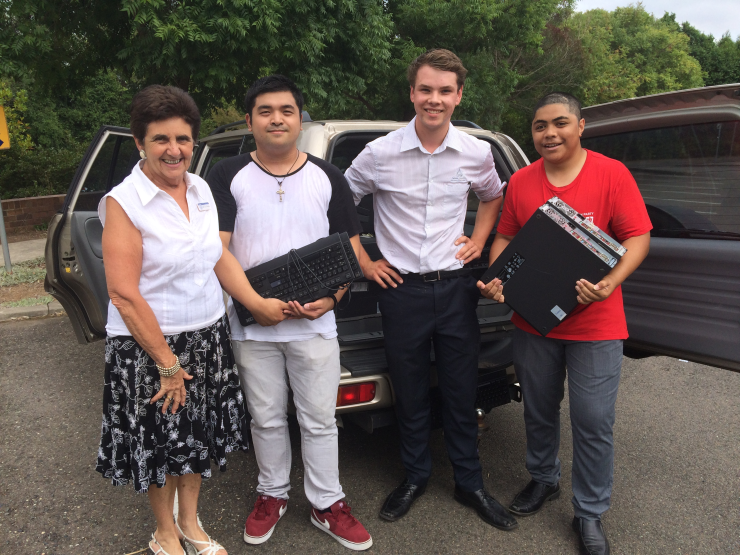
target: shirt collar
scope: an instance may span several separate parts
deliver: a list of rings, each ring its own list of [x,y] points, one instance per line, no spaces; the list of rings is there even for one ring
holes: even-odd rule
[[[158,193],[165,193],[161,189],[156,186],[144,173],[141,168],[142,161],[134,165],[133,174],[135,176],[134,185],[141,201],[142,205],[146,206]],[[200,192],[187,171],[184,175],[188,193],[193,189],[197,196],[202,199]]]
[[[423,147],[416,132],[415,125],[416,116],[414,117],[405,128],[400,151],[402,152],[418,148],[423,152],[427,152]],[[442,143],[439,148],[435,150],[435,154],[443,151],[448,147],[461,152],[462,150],[462,144],[459,131],[450,122],[448,131]]]

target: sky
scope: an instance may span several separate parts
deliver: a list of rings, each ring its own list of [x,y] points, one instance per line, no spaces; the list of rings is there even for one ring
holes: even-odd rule
[[[676,14],[676,19],[679,24],[687,21],[694,27],[706,34],[712,34],[717,40],[728,30],[734,41],[740,37],[740,0],[643,0],[642,4],[646,11],[659,18],[667,11]],[[598,8],[612,11],[617,7],[623,7],[638,2],[627,0],[578,0],[575,7],[576,11],[585,11]]]

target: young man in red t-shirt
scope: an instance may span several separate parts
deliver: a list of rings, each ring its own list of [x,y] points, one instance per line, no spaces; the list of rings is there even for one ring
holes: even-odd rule
[[[557,196],[622,244],[628,251],[606,277],[596,285],[582,279],[573,284],[579,306],[544,338],[518,315],[514,314],[514,363],[523,394],[527,444],[526,465],[532,480],[516,497],[509,508],[513,513],[524,516],[539,512],[545,501],[559,496],[560,463],[558,456],[560,433],[560,404],[564,396],[564,382],[567,372],[573,443],[572,486],[575,517],[573,523],[582,545],[589,554],[609,554],[609,547],[600,518],[609,507],[613,477],[613,429],[617,392],[621,369],[623,340],[628,337],[620,285],[640,264],[648,253],[651,224],[642,197],[632,176],[622,163],[581,147],[580,140],[585,124],[580,115],[580,102],[570,95],[552,92],[537,103],[532,125],[534,147],[543,158],[513,174],[507,190],[502,214],[490,255],[490,263],[496,259],[535,211],[550,198]],[[497,278],[488,284],[477,282],[484,296],[503,302],[505,290]]]

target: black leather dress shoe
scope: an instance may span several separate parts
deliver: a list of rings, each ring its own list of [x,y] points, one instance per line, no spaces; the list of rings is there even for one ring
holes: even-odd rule
[[[405,515],[409,510],[414,501],[419,497],[424,494],[426,486],[418,486],[405,480],[402,484],[392,491],[390,495],[387,497],[379,514],[380,518],[389,521],[396,521]]]
[[[540,511],[546,501],[557,499],[560,494],[559,483],[552,486],[539,483],[531,480],[515,497],[509,507],[509,511],[517,515],[524,516],[532,515]]]
[[[507,509],[487,493],[485,489],[480,489],[473,492],[466,492],[455,486],[454,498],[462,504],[473,508],[484,521],[498,529],[506,531],[514,530],[518,525],[516,519],[511,515]]]
[[[581,552],[587,555],[610,555],[610,547],[602,524],[600,520],[587,520],[578,517],[574,517],[573,522],[573,527],[579,538]]]

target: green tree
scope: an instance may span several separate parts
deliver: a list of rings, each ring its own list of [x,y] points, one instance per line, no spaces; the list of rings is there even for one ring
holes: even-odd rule
[[[684,22],[680,27],[683,33],[689,37],[689,52],[701,65],[705,85],[716,85],[740,82],[740,37],[735,43],[727,33],[716,42],[712,34],[707,35],[692,26],[688,22]],[[675,23],[675,14],[667,14],[672,19]]]
[[[702,86],[703,82],[700,64],[689,54],[689,37],[668,21],[654,18],[640,4],[611,11],[595,10],[575,14],[567,24],[581,39],[585,56],[585,78],[579,92],[585,104],[590,105],[618,99]]]
[[[329,2],[318,0],[266,0],[258,3],[248,0],[199,0],[191,2],[166,2],[162,0],[122,0],[121,5],[128,18],[129,29],[127,38],[117,54],[121,71],[139,82],[173,84],[190,91],[203,110],[222,105],[222,99],[240,98],[254,79],[277,71],[291,75],[305,91],[309,99],[342,106],[364,88],[365,75],[383,70],[390,57],[390,20],[379,1],[371,0],[340,0]]]
[[[0,78],[0,106],[3,106],[8,129],[11,147],[15,150],[24,151],[34,147],[28,130],[28,126],[24,120],[25,113],[27,109],[27,92],[22,89],[13,90],[13,84],[8,80]]]
[[[55,95],[36,94],[29,99],[27,117],[30,132],[36,145],[42,148],[63,148],[71,144],[87,144],[100,126],[105,124],[112,125],[128,126],[129,118],[127,107],[132,97],[131,90],[110,70],[101,72],[85,80],[77,90],[62,91]]]
[[[87,79],[110,67],[116,62],[115,53],[127,29],[126,15],[112,3],[93,0],[66,0],[62,2],[50,0],[0,0],[0,75],[13,78],[27,85],[29,81],[44,94],[73,90],[83,86]]]
[[[500,128],[509,97],[532,69],[526,65],[532,57],[542,53],[546,24],[556,15],[569,8],[571,0],[542,0],[538,2],[523,0],[483,0],[475,2],[464,0],[389,0],[385,5],[394,22],[392,56],[386,72],[367,76],[365,90],[355,97],[362,106],[362,115],[366,117],[407,120],[414,116],[413,107],[409,100],[409,86],[406,80],[406,68],[412,59],[429,48],[446,48],[459,55],[469,72],[462,103],[455,113],[455,118],[472,120],[487,128]],[[346,117],[351,115],[346,111],[337,115]],[[350,106],[357,114],[357,106]]]

